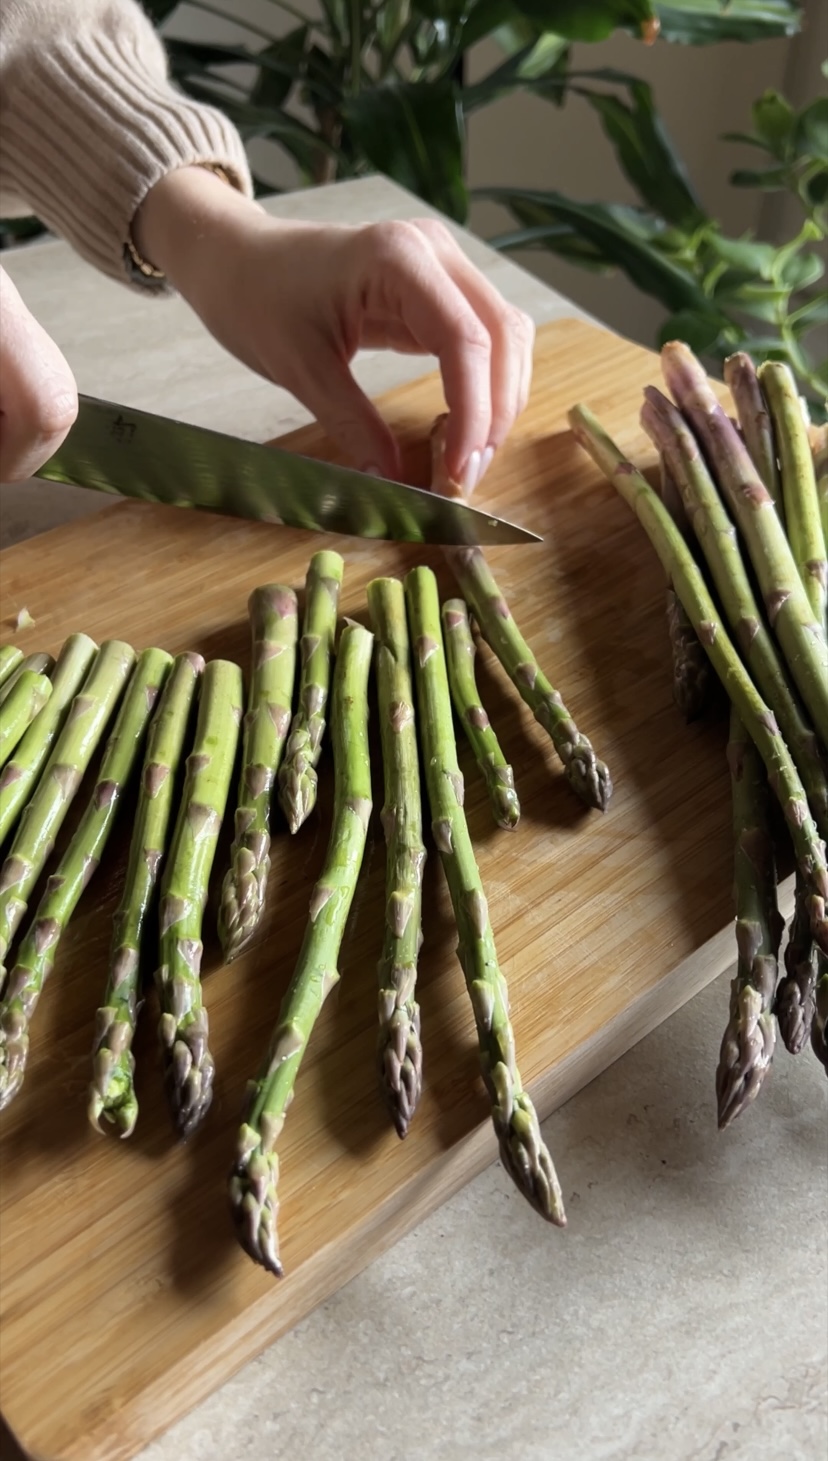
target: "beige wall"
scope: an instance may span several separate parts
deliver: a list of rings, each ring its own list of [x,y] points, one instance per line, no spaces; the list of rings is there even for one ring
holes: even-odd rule
[[[806,0],[807,33],[797,39],[693,49],[663,44],[648,48],[623,35],[600,46],[576,47],[575,64],[582,67],[615,66],[642,76],[653,85],[661,112],[707,209],[729,230],[739,232],[760,227],[769,237],[798,226],[776,197],[733,189],[726,180],[733,167],[756,165],[759,153],[718,140],[724,131],[748,129],[751,102],[768,86],[784,89],[801,105],[824,88],[818,65],[828,54],[828,7],[819,0]],[[507,183],[554,188],[582,199],[629,201],[633,195],[620,174],[597,118],[587,104],[572,98],[562,111],[530,96],[514,95],[472,118],[469,141],[469,178],[472,186]],[[615,329],[650,344],[663,311],[619,276],[595,276],[544,253],[525,253],[521,262]],[[250,148],[255,168],[273,186],[294,187],[297,180],[290,164],[272,144],[258,142]],[[177,21],[175,33],[225,39],[235,35],[232,28],[198,10],[189,10]],[[509,219],[490,204],[474,204],[470,226],[485,238],[500,230]],[[238,0],[235,10],[272,32],[278,9],[268,0]],[[472,57],[471,75],[482,75],[498,57],[493,46],[483,46]],[[315,0],[300,0],[300,7],[313,13]]]

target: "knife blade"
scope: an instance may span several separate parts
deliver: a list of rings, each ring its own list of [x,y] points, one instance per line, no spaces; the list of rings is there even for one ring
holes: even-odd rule
[[[131,498],[324,532],[416,543],[487,545],[542,541],[535,533],[463,502],[403,484],[128,407],[81,394],[77,419],[59,450],[38,470],[38,477]]]

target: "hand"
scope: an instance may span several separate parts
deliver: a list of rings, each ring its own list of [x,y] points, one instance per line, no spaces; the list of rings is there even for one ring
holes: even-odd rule
[[[531,379],[534,327],[528,317],[508,304],[462,252],[447,227],[438,221],[386,222],[366,226],[324,225],[274,219],[209,172],[194,168],[171,173],[152,189],[135,219],[134,240],[141,254],[164,272],[220,342],[249,367],[288,390],[306,406],[357,467],[393,477],[400,473],[399,452],[394,436],[351,375],[350,363],[358,349],[386,348],[438,357],[449,415],[445,460],[452,476],[472,492],[527,401]]]
[[[62,353],[26,308],[14,284],[4,270],[0,268],[0,482],[15,482],[27,479],[57,450],[76,418],[78,406],[76,383]]]

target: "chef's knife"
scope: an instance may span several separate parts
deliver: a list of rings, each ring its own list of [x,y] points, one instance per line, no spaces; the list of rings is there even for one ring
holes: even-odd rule
[[[418,543],[487,545],[541,541],[536,534],[466,504],[434,493],[170,419],[80,395],[78,418],[60,448],[37,472],[39,477],[133,498],[318,531]]]

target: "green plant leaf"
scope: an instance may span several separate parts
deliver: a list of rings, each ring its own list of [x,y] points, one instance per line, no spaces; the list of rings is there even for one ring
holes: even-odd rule
[[[802,185],[803,190],[812,207],[819,208],[828,202],[828,166],[820,169],[805,180]]]
[[[271,107],[280,108],[287,99],[294,85],[303,79],[305,56],[309,31],[309,26],[300,26],[274,42],[255,57],[261,70],[250,95],[251,104],[264,108]]]
[[[682,340],[697,354],[707,354],[714,350],[722,332],[723,321],[721,315],[715,312],[705,314],[694,310],[682,310],[673,314],[663,323],[658,332],[657,342],[660,347],[673,340]]]
[[[566,222],[597,249],[608,264],[621,268],[642,291],[658,299],[674,312],[686,309],[708,316],[716,311],[692,274],[661,252],[655,243],[665,228],[659,220],[641,210],[608,204],[576,202],[558,193],[497,188],[478,191],[478,195],[502,204],[525,226]]]
[[[810,287],[822,278],[824,271],[823,261],[815,252],[793,254],[784,261],[779,272],[779,278],[789,290],[793,292]]]
[[[712,230],[705,238],[705,243],[721,261],[734,268],[744,270],[750,276],[758,276],[767,280],[772,277],[777,251],[772,245],[746,238],[732,239]]]
[[[814,296],[788,316],[788,323],[798,336],[820,325],[828,324],[828,289]]]
[[[746,42],[796,34],[801,27],[802,6],[792,0],[728,0],[676,0],[676,3],[656,3],[655,7],[661,27],[661,35],[666,40],[683,44],[704,45],[730,40]]]
[[[766,191],[777,191],[785,189],[789,182],[789,172],[787,168],[781,167],[759,170],[738,169],[730,175],[730,183],[735,187],[755,188]]]
[[[793,108],[777,91],[769,90],[753,106],[752,115],[757,134],[772,155],[783,161],[787,155],[791,136],[796,118]]]
[[[595,42],[608,38],[615,31],[621,29],[640,35],[648,33],[654,22],[656,7],[648,0],[554,0],[554,4],[547,0],[474,0],[463,28],[462,44],[465,49],[490,35],[499,28],[514,21],[516,14],[536,27],[538,35],[551,32],[571,41]]]
[[[598,112],[605,132],[614,147],[621,167],[644,201],[656,210],[670,223],[691,232],[706,220],[684,167],[654,107],[652,90],[645,82],[637,81],[630,86],[630,105],[626,104],[617,97],[576,86],[575,90]]]
[[[828,163],[828,97],[822,97],[813,102],[801,112],[796,120],[793,137],[794,148],[798,156],[815,158]]]
[[[188,81],[188,95],[220,108],[235,125],[243,139],[266,137],[278,142],[289,154],[308,177],[312,176],[320,156],[331,155],[333,150],[321,137],[304,124],[286,112],[256,107],[248,102],[240,102],[228,97],[211,85],[209,78]]]
[[[464,110],[467,114],[517,89],[536,91],[549,96],[555,90],[561,97],[566,85],[569,44],[557,36],[549,35],[540,38],[508,56],[506,60],[478,82],[463,88],[461,98]]]
[[[434,82],[411,83],[367,89],[345,100],[343,114],[352,141],[372,166],[452,218],[462,222],[466,217],[468,201],[463,173],[465,141],[462,113],[456,89],[447,79]]]

